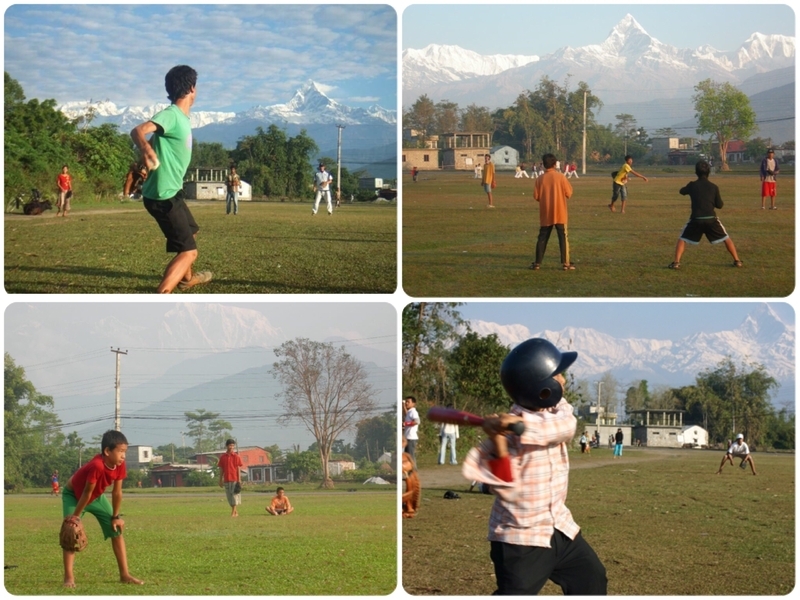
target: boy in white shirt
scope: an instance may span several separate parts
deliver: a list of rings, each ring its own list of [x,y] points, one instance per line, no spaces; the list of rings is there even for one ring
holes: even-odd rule
[[[737,436],[735,441],[731,444],[722,460],[719,468],[716,474],[721,474],[725,461],[728,460],[732,463],[732,457],[735,456],[741,459],[740,468],[745,469],[748,462],[751,468],[752,474],[756,475],[754,463],[749,451],[748,445],[744,441],[744,436],[740,432]]]

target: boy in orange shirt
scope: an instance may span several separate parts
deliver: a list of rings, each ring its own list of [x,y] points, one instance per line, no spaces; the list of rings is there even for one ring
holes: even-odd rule
[[[530,269],[539,271],[552,230],[555,226],[558,235],[563,271],[574,270],[575,266],[570,261],[567,228],[567,201],[573,193],[573,189],[566,177],[555,169],[556,163],[556,157],[549,153],[544,155],[542,160],[545,173],[534,180],[534,199],[539,203],[540,223],[540,229],[536,249],[535,261],[531,264]]]
[[[272,500],[270,506],[266,507],[267,512],[275,516],[286,515],[293,512],[293,508],[287,496],[285,496],[284,489],[283,487],[278,487],[276,491],[276,495]]]

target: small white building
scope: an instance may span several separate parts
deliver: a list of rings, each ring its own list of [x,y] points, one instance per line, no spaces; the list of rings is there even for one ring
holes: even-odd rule
[[[151,463],[161,464],[163,460],[163,456],[154,456],[152,446],[140,445],[129,445],[126,452],[126,467],[130,469],[145,469],[149,467]]]
[[[331,460],[328,464],[329,471],[329,475],[334,476],[338,476],[348,470],[355,470],[356,466],[354,462],[350,461],[336,460]]]
[[[698,425],[690,425],[684,427],[678,435],[676,440],[684,447],[700,448],[708,446],[708,433],[705,429]]]
[[[519,152],[515,149],[509,146],[495,146],[490,149],[490,154],[496,170],[515,170],[519,162]]]

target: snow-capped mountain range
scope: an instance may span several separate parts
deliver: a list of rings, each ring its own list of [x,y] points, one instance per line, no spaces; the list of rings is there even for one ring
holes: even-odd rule
[[[618,338],[594,329],[569,327],[561,330],[532,332],[520,324],[507,326],[484,321],[472,321],[469,326],[480,335],[497,334],[500,341],[512,347],[531,337],[544,337],[561,348],[579,351],[579,358],[571,368],[577,378],[592,378],[611,371],[619,381],[626,383],[635,379],[647,379],[652,382],[670,385],[689,385],[701,371],[714,368],[729,355],[736,364],[757,363],[763,365],[768,373],[782,384],[781,398],[794,388],[795,364],[795,326],[784,322],[768,304],[758,306],[736,329],[711,333],[702,332],[677,340],[633,338]]]
[[[266,123],[308,125],[319,124],[367,125],[379,123],[397,124],[397,111],[375,105],[366,109],[349,107],[329,98],[314,81],[309,81],[297,91],[293,98],[286,103],[267,106],[256,106],[241,112],[203,111],[192,111],[190,115],[192,128],[197,129],[214,124],[234,125],[246,121],[261,121]],[[160,110],[166,108],[169,104],[158,104],[142,107],[119,107],[111,101],[94,102],[88,101],[66,103],[58,108],[70,118],[78,118],[86,115],[90,105],[96,113],[92,124],[113,123],[119,125],[121,129],[131,128],[147,119]]]
[[[508,60],[508,67],[498,73],[484,73],[485,67],[492,57],[484,57],[455,46],[448,46],[446,53],[438,47],[429,46],[422,50],[406,49],[403,54],[404,104],[409,105],[425,92],[435,101],[444,98],[465,105],[473,102],[493,108],[509,105],[521,91],[535,88],[542,76],[561,82],[569,74],[574,82],[585,81],[594,89],[608,89],[597,93],[606,104],[630,100],[630,93],[619,88],[620,73],[624,72],[626,81],[635,82],[637,100],[642,101],[658,98],[692,95],[693,85],[706,78],[737,84],[755,74],[794,66],[796,40],[789,36],[754,33],[735,51],[724,52],[707,45],[694,49],[681,49],[662,42],[649,35],[629,13],[612,30],[603,42],[576,48],[564,47],[537,60],[531,56],[526,64],[515,65]],[[498,67],[504,63],[493,61]]]

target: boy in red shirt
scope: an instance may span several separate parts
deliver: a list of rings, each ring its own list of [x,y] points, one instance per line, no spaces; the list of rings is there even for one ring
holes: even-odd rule
[[[57,217],[60,213],[64,218],[69,211],[71,195],[72,195],[71,176],[67,165],[63,165],[61,172],[57,177],[57,184],[59,194],[57,204]]]
[[[101,443],[101,452],[75,472],[65,485],[62,496],[63,516],[67,518],[73,517],[80,518],[86,511],[94,515],[100,524],[105,539],[111,538],[112,546],[117,562],[120,574],[120,581],[124,583],[140,584],[144,582],[130,575],[128,568],[125,542],[123,536],[124,522],[121,518],[120,511],[122,499],[122,483],[126,476],[125,454],[128,446],[127,439],[120,431],[109,430],[103,436]],[[75,557],[75,552],[63,550],[64,574],[64,587],[75,588],[75,583],[73,569]],[[111,503],[104,495],[105,489],[113,484]]]
[[[229,438],[226,442],[226,453],[219,458],[218,465],[220,472],[219,486],[225,489],[227,499],[229,504],[232,508],[231,517],[239,517],[237,507],[241,502],[241,494],[234,489],[238,483],[240,487],[240,468],[244,464],[241,458],[235,451],[236,441]]]

